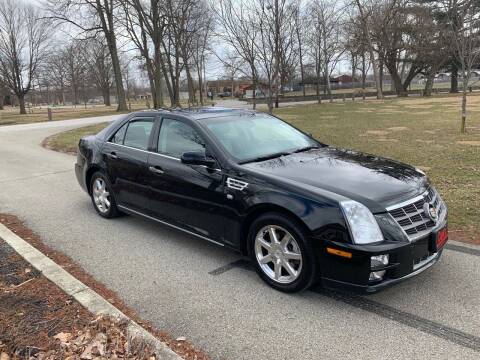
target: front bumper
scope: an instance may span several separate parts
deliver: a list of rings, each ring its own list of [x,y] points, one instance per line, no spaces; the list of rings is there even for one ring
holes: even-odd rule
[[[322,285],[327,288],[339,289],[361,293],[374,293],[382,289],[410,278],[417,275],[431,267],[440,259],[444,246],[440,249],[436,249],[436,232],[432,233],[413,242],[400,242],[390,241],[372,245],[358,245],[329,241],[324,241],[317,250],[319,259]],[[375,268],[374,271],[386,270],[385,276],[379,281],[370,281],[371,265],[371,256],[389,254],[389,264],[381,268]],[[327,252],[327,247],[337,249],[346,253],[350,253],[352,257],[343,257]],[[435,228],[440,229],[447,225],[445,220]]]

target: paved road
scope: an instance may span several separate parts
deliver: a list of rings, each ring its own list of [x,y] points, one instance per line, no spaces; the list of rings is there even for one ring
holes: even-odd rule
[[[315,289],[300,294],[290,295],[277,292],[264,285],[246,263],[227,250],[145,220],[131,216],[107,221],[96,215],[87,196],[77,185],[73,171],[74,157],[43,149],[39,145],[43,138],[56,132],[86,123],[106,121],[101,118],[41,124],[0,127],[0,211],[17,214],[52,247],[68,254],[94,276],[116,292],[145,318],[176,336],[184,336],[205,350],[215,359],[326,359],[337,358],[360,359],[413,358],[478,359],[480,355],[480,249],[451,243],[439,264],[419,276],[373,296],[355,297]]]

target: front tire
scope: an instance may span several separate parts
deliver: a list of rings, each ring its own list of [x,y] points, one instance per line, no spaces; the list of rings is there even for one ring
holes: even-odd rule
[[[273,288],[285,292],[295,292],[303,290],[309,287],[315,279],[317,266],[313,249],[304,229],[299,224],[283,214],[269,213],[261,216],[254,221],[250,228],[248,239],[249,243],[249,252],[257,272],[262,279]]]
[[[92,202],[95,209],[97,213],[101,216],[105,218],[113,218],[119,216],[119,211],[117,207],[112,188],[108,179],[102,172],[97,172],[93,174],[90,183],[90,193]]]

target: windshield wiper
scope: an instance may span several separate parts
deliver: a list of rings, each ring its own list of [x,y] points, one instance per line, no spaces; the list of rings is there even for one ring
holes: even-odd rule
[[[255,159],[250,159],[242,162],[239,164],[243,164],[253,162],[259,162],[272,159],[291,154],[290,152],[279,152],[277,153],[271,154],[254,158]]]
[[[311,146],[307,146],[302,148],[296,149],[298,150],[293,151],[293,153],[297,153],[319,148],[319,146],[313,145]]]

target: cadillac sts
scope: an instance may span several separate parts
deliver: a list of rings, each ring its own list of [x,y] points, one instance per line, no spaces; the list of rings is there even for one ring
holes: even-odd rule
[[[422,171],[414,167],[377,156],[327,145],[276,117],[258,112],[211,107],[192,110],[163,110],[132,113],[112,123],[96,135],[81,138],[75,168],[78,181],[90,197],[97,213],[106,219],[125,214],[142,216],[219,245],[228,247],[250,258],[261,278],[273,288],[287,292],[301,291],[319,282],[326,287],[370,293],[419,274],[437,262],[448,239],[447,208],[437,191]]]

